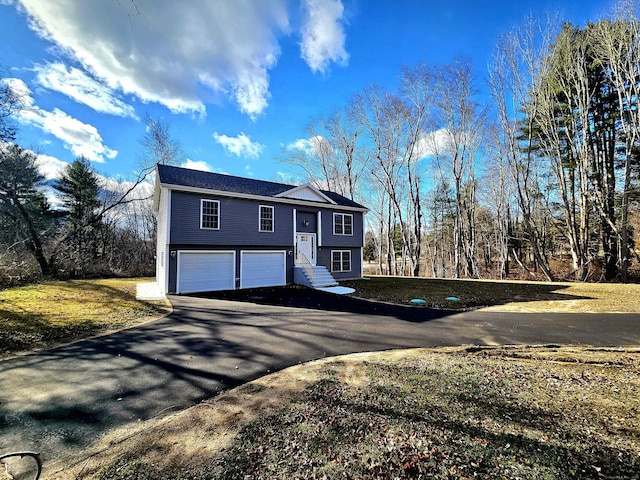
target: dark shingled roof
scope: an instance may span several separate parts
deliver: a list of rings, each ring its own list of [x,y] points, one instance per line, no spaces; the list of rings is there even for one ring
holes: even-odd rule
[[[227,192],[231,192],[268,197],[273,197],[295,188],[295,185],[291,185],[221,174],[157,164],[158,180],[161,184],[181,186]],[[319,190],[337,204],[343,206],[364,209],[365,207],[341,195],[329,191]]]

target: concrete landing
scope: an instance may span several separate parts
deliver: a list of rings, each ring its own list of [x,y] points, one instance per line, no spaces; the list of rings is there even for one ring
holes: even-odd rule
[[[138,283],[136,287],[136,300],[162,300],[167,299],[165,295],[162,291],[159,285],[155,282],[147,282],[143,283]]]
[[[333,287],[328,287],[316,288],[316,290],[318,290],[326,292],[338,294],[340,295],[351,294],[355,292],[355,289],[349,287],[339,286],[331,286]]]

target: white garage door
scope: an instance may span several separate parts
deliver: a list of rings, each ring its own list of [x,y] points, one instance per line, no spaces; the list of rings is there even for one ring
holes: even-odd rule
[[[177,293],[189,293],[220,290],[235,289],[235,252],[231,251],[210,252],[194,251],[178,251],[177,280]]]
[[[286,251],[241,251],[241,273],[240,288],[248,288],[272,286],[280,286],[286,284]]]

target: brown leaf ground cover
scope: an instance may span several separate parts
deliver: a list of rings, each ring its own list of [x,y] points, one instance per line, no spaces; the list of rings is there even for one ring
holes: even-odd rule
[[[45,466],[45,478],[153,479],[408,478],[515,478],[538,479],[588,478],[640,478],[640,350],[560,347],[463,347],[455,349],[417,350],[353,355],[295,366],[220,395],[184,411],[119,429],[99,440],[79,458]],[[62,282],[0,292],[0,333],[3,349],[44,347],[132,325],[162,314],[169,306],[135,301],[135,279],[130,281]],[[358,296],[404,305],[413,298],[424,298],[430,307],[481,308],[523,311],[615,311],[640,312],[640,285],[600,284],[596,285],[372,278],[357,283]],[[458,303],[445,300],[456,295]]]
[[[124,439],[118,431],[96,446],[97,454],[58,473],[55,478],[141,479],[304,479],[485,478],[561,479],[640,478],[640,349],[520,347],[471,347],[358,354],[300,365],[254,382],[161,420],[143,425]]]

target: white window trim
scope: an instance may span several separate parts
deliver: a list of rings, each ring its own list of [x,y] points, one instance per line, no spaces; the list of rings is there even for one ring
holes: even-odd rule
[[[274,233],[275,231],[275,210],[274,206],[266,205],[259,205],[258,214],[259,212],[258,219],[258,230],[259,232],[270,233]],[[271,214],[272,229],[270,230],[263,230],[262,227],[262,218],[261,216],[262,212],[262,208],[266,208],[271,209],[272,215]]]
[[[352,254],[351,250],[332,250],[331,253],[331,271],[334,272],[351,272],[353,267],[352,260]],[[333,259],[334,253],[340,253],[340,269],[338,270],[334,269],[334,264]],[[344,270],[342,269],[343,259],[343,255],[346,253],[350,254],[349,255],[349,270]]]
[[[337,236],[353,236],[354,232],[353,214],[343,213],[338,213],[334,212],[333,215],[333,234]],[[344,217],[348,215],[351,219],[351,233],[348,234],[344,233]],[[338,215],[342,216],[342,227],[343,233],[336,233],[336,218]]]
[[[219,200],[205,199],[201,199],[200,218],[200,230],[220,230],[221,219],[220,202]],[[211,202],[217,204],[217,228],[209,227],[203,227],[204,213],[204,206],[205,202]]]

